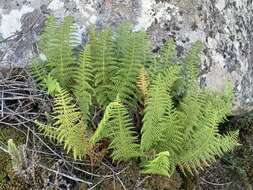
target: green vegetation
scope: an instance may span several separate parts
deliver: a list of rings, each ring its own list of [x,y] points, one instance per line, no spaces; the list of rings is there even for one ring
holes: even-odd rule
[[[89,32],[90,39],[77,58],[73,52],[73,48],[76,44],[75,29],[71,18],[67,16],[62,24],[57,25],[54,18],[50,17],[46,24],[45,30],[41,37],[40,48],[47,58],[45,62],[35,60],[30,70],[38,84],[54,97],[54,110],[47,124],[37,122],[39,129],[43,131],[45,135],[63,145],[67,152],[72,152],[75,159],[82,159],[94,152],[97,145],[103,143],[104,138],[110,142],[108,149],[113,161],[125,161],[140,158],[141,162],[142,173],[149,173],[170,176],[177,166],[184,172],[194,172],[215,161],[217,156],[221,156],[226,152],[233,150],[237,143],[238,131],[232,132],[225,135],[219,134],[218,126],[231,111],[233,96],[232,87],[228,84],[224,93],[214,92],[208,89],[200,89],[197,81],[198,73],[199,55],[202,49],[201,42],[196,42],[186,56],[180,59],[176,57],[175,42],[169,39],[162,49],[160,55],[152,55],[147,34],[143,31],[133,32],[130,23],[123,23],[114,33],[109,27],[98,33],[94,28]],[[97,110],[102,114],[102,118],[95,117]],[[142,120],[138,122],[136,117]]]

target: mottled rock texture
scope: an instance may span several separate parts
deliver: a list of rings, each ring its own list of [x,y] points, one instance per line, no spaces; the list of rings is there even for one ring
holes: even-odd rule
[[[233,81],[236,98],[233,113],[237,115],[249,111],[253,109],[253,42],[253,0],[11,0],[0,0],[0,55],[1,67],[23,67],[28,63],[33,55],[39,54],[36,42],[43,26],[43,23],[47,15],[53,14],[60,20],[67,15],[73,15],[79,29],[80,37],[80,43],[86,42],[85,34],[87,26],[95,23],[98,27],[102,27],[108,24],[115,26],[122,20],[131,20],[135,26],[135,31],[143,28],[147,30],[153,43],[154,50],[158,50],[161,45],[169,38],[174,38],[177,43],[178,56],[184,54],[194,41],[200,40],[204,43],[205,48],[202,54],[202,60],[200,82],[201,86],[207,86],[214,89],[222,90],[227,80]]]

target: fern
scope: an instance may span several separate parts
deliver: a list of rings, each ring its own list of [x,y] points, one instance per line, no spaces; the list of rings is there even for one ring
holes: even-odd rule
[[[46,56],[48,62],[52,62],[52,59],[55,55],[55,45],[57,37],[57,31],[58,33],[57,26],[57,25],[55,17],[51,16],[46,20],[45,27],[42,34],[40,38],[39,45],[39,47],[41,50]]]
[[[112,154],[113,160],[121,160],[125,161],[130,159],[131,158],[140,156],[141,154],[139,147],[140,146],[136,143],[137,139],[136,135],[133,131],[133,125],[130,119],[127,111],[125,107],[118,101],[114,101],[107,106],[105,114],[99,125],[99,126],[96,132],[92,138],[91,141],[93,143],[97,142],[100,139],[106,137],[111,139],[112,141],[110,145],[109,144],[109,149],[110,149],[114,150]]]
[[[176,45],[174,41],[174,40],[171,39],[166,42],[165,43],[163,47],[161,48],[159,56],[156,57],[151,65],[149,71],[150,69],[150,75],[152,79],[155,79],[156,75],[161,72],[165,69],[166,69],[172,64],[174,64],[178,62],[176,54]]]
[[[144,170],[143,168],[142,173],[147,174],[156,174],[164,176],[168,176],[167,177],[171,175],[173,171],[171,169],[170,157],[170,153],[167,151],[163,152],[161,152],[157,154],[155,159],[151,161],[149,161],[149,163],[145,165]]]
[[[85,157],[97,143],[101,143],[104,138],[110,142],[108,148],[114,161],[124,161],[140,157],[144,164],[142,172],[167,176],[172,175],[178,165],[183,172],[187,171],[192,173],[214,161],[218,156],[222,156],[225,152],[230,151],[238,145],[237,140],[238,132],[230,132],[226,135],[220,135],[218,125],[223,122],[231,111],[233,99],[233,91],[231,85],[227,85],[224,92],[215,92],[209,89],[199,87],[197,78],[202,46],[200,42],[196,42],[185,56],[181,59],[177,59],[176,46],[174,40],[168,40],[160,51],[160,54],[153,59],[147,34],[143,31],[133,33],[131,23],[123,23],[114,33],[109,27],[98,33],[94,27],[89,31],[89,42],[80,53],[77,64],[72,50],[76,43],[76,33],[72,18],[66,17],[63,23],[58,25],[53,17],[50,17],[46,24],[45,30],[41,37],[40,48],[47,58],[45,63],[35,62],[30,69],[36,81],[54,97],[54,108],[51,122],[44,124],[37,122],[39,129],[43,131],[45,135],[58,143],[63,144],[67,152],[72,152],[75,159]],[[86,129],[90,126],[90,122],[97,127],[93,134],[87,135]],[[93,106],[101,112],[102,119],[91,111]],[[142,123],[134,120],[133,115],[142,117]],[[76,99],[79,109],[73,103]]]
[[[76,84],[74,90],[74,92],[79,101],[79,105],[84,117],[85,122],[89,120],[90,113],[89,112],[89,108],[92,103],[92,96],[94,92],[93,84],[93,78],[94,80],[92,69],[91,50],[90,45],[87,45],[86,47],[80,54],[78,67],[74,70],[74,76]]]
[[[109,148],[113,150],[112,156],[114,160],[121,160],[125,161],[131,158],[138,157],[141,155],[140,149],[139,148],[139,144],[136,143],[137,139],[136,135],[133,131],[134,128],[127,111],[125,107],[119,102],[113,102],[112,105],[112,113],[111,120],[109,125],[114,127],[111,135],[113,136],[112,141],[109,147]]]
[[[62,87],[66,88],[70,86],[72,67],[71,67],[73,63],[72,48],[75,44],[75,32],[73,23],[73,19],[70,17],[66,17],[63,23],[58,27],[57,28],[57,32],[55,37],[52,43],[48,44],[50,45],[49,49],[54,53],[50,53],[50,58],[48,61],[48,65],[51,69],[51,73],[53,77],[57,79]]]
[[[120,63],[118,71],[114,79],[115,88],[114,89],[114,98],[117,94],[118,95],[120,99],[133,105],[136,103],[137,95],[137,86],[138,75],[141,68],[144,63],[143,54],[143,49],[146,45],[147,44],[143,43],[143,39],[145,34],[141,32],[138,33],[130,33],[129,36],[130,34],[128,45],[124,50],[122,58],[121,57],[119,61]]]
[[[106,107],[110,102],[112,97],[108,94],[112,89],[112,80],[111,75],[114,75],[116,68],[115,59],[113,55],[113,48],[112,33],[110,29],[105,29],[105,30],[99,33],[97,41],[97,49],[96,56],[98,56],[94,58],[95,62],[96,63],[94,67],[95,79],[95,93],[97,94],[96,98],[98,103],[103,107]]]
[[[85,126],[81,118],[81,114],[78,110],[72,103],[72,99],[68,93],[64,90],[60,89],[58,94],[56,94],[54,106],[53,117],[53,122],[52,127],[38,122],[37,123],[40,129],[50,138],[54,139],[60,143],[64,143],[64,147],[68,152],[72,151],[74,158],[75,159],[84,157],[87,149],[89,145],[87,138],[85,135]]]
[[[146,102],[148,94],[149,81],[148,77],[148,73],[146,71],[144,66],[143,66],[140,71],[138,78],[137,85],[139,89],[141,96],[141,97],[144,101],[145,102]]]
[[[149,97],[147,101],[143,122],[141,144],[142,150],[147,151],[155,145],[164,138],[164,131],[167,129],[162,126],[164,126],[163,122],[167,114],[168,115],[173,111],[173,107],[171,98],[168,92],[168,90],[178,78],[178,69],[176,66],[171,68],[167,72],[161,73],[157,76],[155,82],[151,86],[149,92]]]
[[[33,59],[32,63],[29,67],[28,70],[29,72],[33,77],[37,84],[39,84],[41,88],[46,89],[47,87],[46,83],[45,82],[45,78],[47,77],[48,73],[47,69],[45,67],[44,63],[37,61],[39,60]]]

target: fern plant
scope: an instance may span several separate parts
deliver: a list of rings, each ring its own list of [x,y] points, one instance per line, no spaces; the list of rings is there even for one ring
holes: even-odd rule
[[[68,152],[72,151],[75,159],[82,158],[86,156],[86,151],[89,147],[88,140],[86,136],[86,130],[85,125],[81,116],[81,113],[75,106],[72,102],[71,96],[64,90],[60,88],[58,92],[55,97],[54,110],[52,116],[53,123],[49,124],[44,124],[37,121],[37,124],[40,130],[44,132],[45,135],[55,140],[61,144],[64,143],[64,147]]]
[[[67,151],[73,152],[75,158],[83,158],[105,138],[110,142],[108,148],[110,155],[114,161],[126,161],[136,158],[141,158],[142,173],[148,173],[168,176],[172,175],[178,165],[182,172],[188,171],[192,173],[215,161],[216,156],[222,156],[225,152],[233,150],[237,145],[238,132],[230,132],[225,135],[221,135],[218,128],[219,124],[224,121],[231,110],[233,99],[233,91],[229,84],[223,93],[199,87],[197,79],[202,47],[200,42],[195,43],[187,54],[179,59],[176,54],[176,43],[172,40],[168,40],[158,55],[153,55],[150,50],[150,43],[145,32],[133,32],[130,23],[123,23],[114,33],[112,29],[106,28],[98,33],[94,27],[89,33],[90,39],[77,58],[72,52],[75,41],[75,33],[72,19],[67,17],[62,24],[58,25],[53,17],[49,17],[40,44],[41,49],[48,59],[42,64],[38,62],[33,64],[30,70],[37,82],[49,92],[54,98],[54,110],[52,114],[52,121],[47,124],[36,122],[44,134],[62,144]],[[93,118],[97,120],[95,110],[102,114],[102,118],[94,123]],[[134,114],[143,119],[141,123],[135,120]],[[95,130],[90,129],[91,123]]]

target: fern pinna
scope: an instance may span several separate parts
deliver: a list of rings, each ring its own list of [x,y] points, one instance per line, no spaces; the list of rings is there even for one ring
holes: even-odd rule
[[[237,145],[238,132],[231,132],[221,135],[218,129],[219,124],[224,121],[226,117],[231,111],[233,99],[232,87],[228,84],[224,92],[217,92],[204,88],[200,88],[197,80],[202,46],[200,42],[195,43],[192,48],[184,57],[178,58],[176,52],[176,43],[172,40],[168,40],[158,55],[153,55],[150,50],[150,43],[145,32],[132,32],[131,24],[123,23],[115,32],[111,29],[107,28],[99,32],[94,27],[89,33],[89,41],[77,57],[72,53],[75,42],[75,29],[72,18],[67,17],[62,24],[57,24],[54,18],[50,17],[47,22],[40,44],[41,49],[47,58],[46,61],[35,61],[30,70],[37,82],[54,97],[54,108],[51,121],[47,124],[36,122],[45,135],[59,143],[63,143],[65,150],[73,152],[75,158],[84,158],[90,151],[104,140],[109,141],[108,151],[114,161],[126,161],[136,158],[141,158],[142,173],[148,173],[168,176],[172,175],[176,167],[180,168],[183,173],[187,171],[192,173],[215,161],[216,156],[222,156],[225,152],[230,151]],[[97,119],[94,110],[99,111],[101,117]],[[142,118],[142,122],[136,120],[135,116]],[[94,122],[94,118],[99,121]]]

